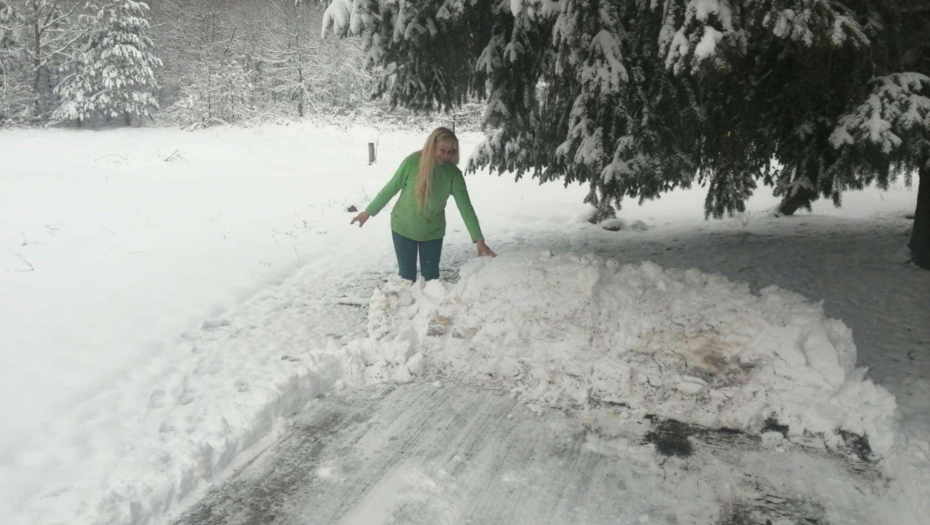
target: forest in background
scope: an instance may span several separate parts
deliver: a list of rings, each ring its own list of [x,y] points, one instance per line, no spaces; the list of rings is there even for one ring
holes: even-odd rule
[[[0,125],[78,125],[151,120],[188,129],[292,118],[325,118],[340,125],[382,122],[397,129],[404,120],[390,106],[416,111],[446,110],[438,119],[412,119],[420,125],[462,123],[462,130],[486,125],[489,136],[472,154],[466,169],[530,175],[543,182],[588,183],[586,201],[610,218],[625,198],[645,201],[677,188],[706,185],[705,217],[719,217],[745,212],[745,201],[762,185],[784,199],[778,211],[788,215],[822,197],[840,205],[843,193],[874,184],[883,189],[898,179],[919,186],[909,250],[914,263],[930,269],[930,68],[930,10],[925,0],[679,0],[620,2],[588,0],[506,2],[458,0],[177,0],[0,0]],[[323,40],[322,31],[342,38]]]
[[[373,73],[365,68],[361,39],[323,39],[320,34],[323,8],[319,3],[281,0],[0,0],[0,126],[136,124],[147,120],[190,128],[307,118],[392,123],[400,127],[423,118],[410,111],[391,109],[386,101],[370,100]],[[479,124],[481,109],[473,103],[443,118],[473,129]]]

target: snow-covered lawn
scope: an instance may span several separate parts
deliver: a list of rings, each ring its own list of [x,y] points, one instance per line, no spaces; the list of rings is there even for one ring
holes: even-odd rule
[[[630,417],[650,413],[694,423],[759,431],[765,417],[776,415],[794,441],[841,449],[841,430],[866,435],[892,482],[889,497],[912,523],[930,510],[930,461],[930,274],[905,264],[904,245],[916,194],[904,188],[848,193],[841,209],[820,201],[812,214],[780,219],[765,212],[777,203],[763,188],[742,217],[704,222],[702,189],[676,192],[640,207],[629,201],[611,232],[584,221],[583,188],[478,174],[467,176],[470,194],[497,260],[476,260],[454,203],[450,203],[443,270],[457,282],[407,288],[387,278],[395,270],[386,212],[362,229],[349,228],[348,205],[365,206],[407,153],[422,146],[423,134],[380,133],[378,164],[366,163],[370,131],[289,126],[185,132],[165,129],[101,131],[5,131],[0,134],[0,156],[9,161],[0,176],[0,407],[0,523],[159,523],[187,504],[209,483],[274,439],[309,401],[335,388],[420,377],[504,386],[538,412],[559,408],[582,411],[593,403],[625,404]],[[333,307],[372,309],[368,328]],[[463,136],[462,150],[469,153],[481,137]]]

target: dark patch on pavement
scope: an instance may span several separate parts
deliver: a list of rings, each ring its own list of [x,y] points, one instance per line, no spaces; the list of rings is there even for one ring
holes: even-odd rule
[[[828,525],[825,515],[824,507],[819,503],[807,498],[788,498],[769,493],[760,493],[754,498],[731,502],[723,506],[720,519],[715,525],[769,525],[789,523],[793,525]]]
[[[718,449],[727,448],[746,450],[754,450],[759,448],[760,438],[735,429],[725,428],[711,428],[685,423],[671,419],[662,420],[653,415],[647,416],[653,423],[653,429],[645,434],[644,442],[655,445],[657,453],[663,456],[690,457],[695,450],[695,445],[706,448]]]

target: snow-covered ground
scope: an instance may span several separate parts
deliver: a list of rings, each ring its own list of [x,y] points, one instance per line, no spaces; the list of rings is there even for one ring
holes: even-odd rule
[[[930,274],[905,264],[904,246],[916,192],[903,188],[848,193],[841,209],[820,201],[813,213],[778,219],[765,211],[777,202],[762,190],[742,217],[704,222],[702,189],[674,193],[640,207],[628,202],[611,232],[585,222],[584,189],[475,173],[467,178],[473,202],[497,259],[475,259],[461,220],[451,202],[443,270],[454,282],[408,288],[388,277],[395,269],[386,213],[359,229],[349,227],[348,205],[364,206],[423,135],[289,126],[235,130],[4,131],[0,136],[0,157],[11,160],[0,175],[0,419],[0,523],[159,523],[191,502],[204,487],[275,439],[310,401],[334,389],[417,378],[506,387],[536,412],[612,404],[631,417],[648,413],[703,425],[741,428],[777,442],[778,435],[762,432],[767,418],[788,426],[787,439],[840,451],[848,434],[865,434],[890,483],[888,506],[903,515],[894,523],[915,523],[930,510]],[[377,135],[380,162],[367,165],[367,141]],[[464,136],[461,150],[469,152],[481,137]],[[358,326],[359,309],[370,309],[369,326]]]

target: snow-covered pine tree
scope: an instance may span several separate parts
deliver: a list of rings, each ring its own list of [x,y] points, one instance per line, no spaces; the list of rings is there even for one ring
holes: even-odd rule
[[[95,17],[90,15],[79,15],[77,23],[84,28],[77,34],[85,36],[77,39],[69,49],[69,58],[60,68],[65,75],[55,88],[58,98],[58,105],[50,116],[50,121],[54,123],[63,122],[77,122],[78,126],[95,114],[96,109],[91,99],[93,94],[100,88],[94,78],[94,63],[97,57],[97,49],[93,48],[92,33],[96,23]]]
[[[543,182],[556,179],[590,184],[587,201],[601,208],[620,204],[622,197],[654,198],[674,187],[699,183],[708,188],[705,214],[716,217],[742,210],[760,181],[785,197],[826,195],[839,204],[843,191],[874,183],[882,185],[921,166],[927,140],[922,103],[930,67],[924,60],[904,60],[911,55],[926,56],[926,32],[915,23],[927,10],[918,0],[544,0],[332,0],[324,17],[323,32],[363,35],[370,63],[385,68],[375,94],[388,94],[394,104],[415,108],[448,109],[470,95],[488,97],[487,123],[495,129],[469,161],[469,167],[515,172],[518,178],[528,171]],[[861,131],[879,119],[888,136]]]
[[[475,64],[484,43],[490,36],[492,18],[490,11],[503,9],[504,3],[495,4],[485,1],[459,0],[421,0],[398,2],[379,0],[339,0],[330,5],[323,18],[323,33],[331,29],[339,35],[360,34],[367,53],[365,62],[366,66],[391,65],[375,85],[372,94],[376,96],[388,96],[393,104],[418,109],[449,109],[464,102],[470,90],[484,91],[484,85],[475,74]]]
[[[92,61],[93,53],[86,49],[79,49],[68,66],[69,72],[56,88],[56,92],[59,96],[59,104],[50,117],[51,122],[77,122],[78,126],[95,114],[96,108],[91,99],[98,86],[93,78],[93,66]]]
[[[152,41],[145,34],[149,24],[145,17],[149,6],[143,2],[132,0],[102,0],[94,13],[93,27],[75,69],[67,84],[59,90],[63,99],[59,111],[55,113],[59,120],[70,119],[84,119],[94,113],[108,119],[122,117],[128,126],[131,122],[132,117],[151,117],[150,111],[158,107],[154,70],[161,65],[161,60],[152,54]]]

